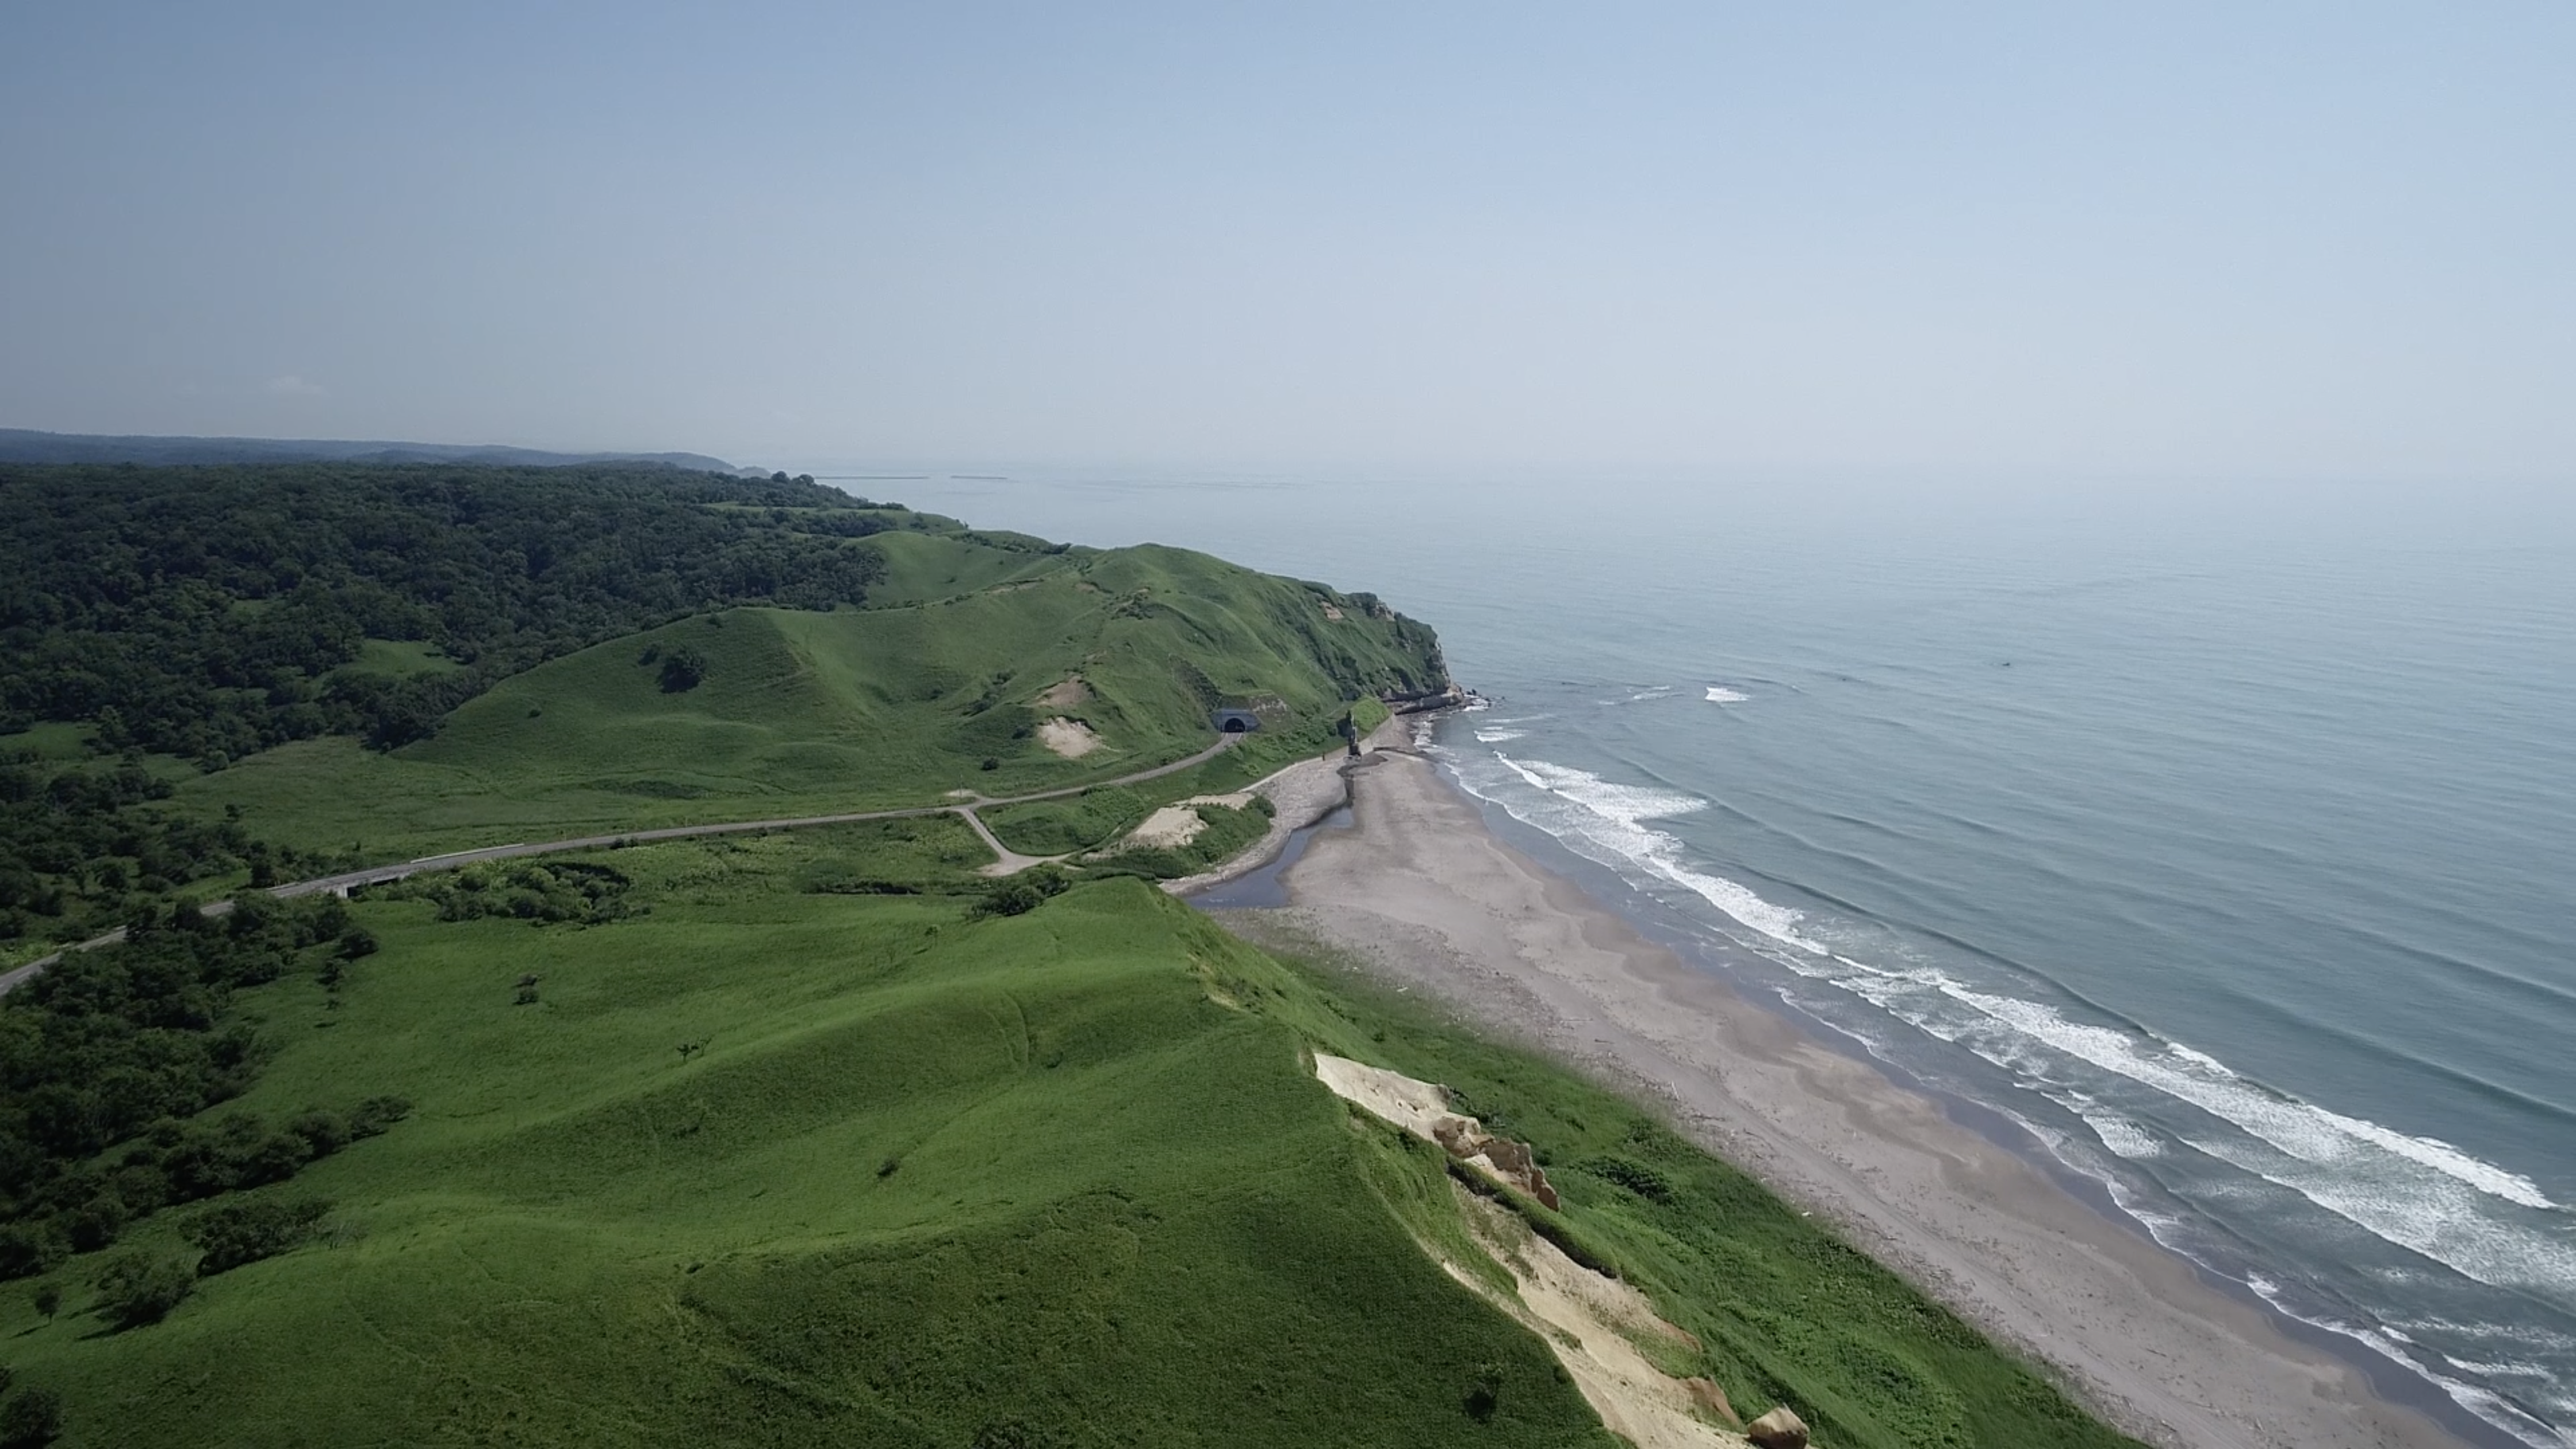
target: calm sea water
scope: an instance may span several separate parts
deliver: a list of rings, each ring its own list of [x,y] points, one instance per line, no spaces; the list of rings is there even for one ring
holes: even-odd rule
[[[1395,480],[942,474],[845,485],[999,525],[1101,545],[1155,539],[1376,593],[1439,628],[1456,674],[1494,702],[1440,727],[1436,752],[1469,792],[1624,881],[1630,908],[1709,939],[1737,976],[1927,1084],[2000,1110],[2167,1244],[2298,1318],[2389,1358],[2501,1433],[2535,1445],[2576,1444],[2576,671],[2576,507],[2550,494],[2499,489],[1832,486],[1595,478]]]

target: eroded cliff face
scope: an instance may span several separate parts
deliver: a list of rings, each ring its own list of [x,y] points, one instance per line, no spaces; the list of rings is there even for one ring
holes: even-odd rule
[[[1512,1289],[1506,1294],[1491,1277],[1424,1245],[1454,1278],[1541,1337],[1609,1430],[1639,1449],[1734,1449],[1747,1443],[1722,1388],[1706,1378],[1678,1378],[1657,1367],[1650,1349],[1659,1342],[1698,1348],[1692,1335],[1663,1319],[1646,1296],[1633,1287],[1582,1265],[1532,1229],[1517,1213],[1454,1184],[1456,1205],[1470,1241],[1507,1274]],[[1448,1094],[1439,1086],[1326,1053],[1315,1053],[1315,1073],[1331,1090],[1373,1115],[1441,1145],[1453,1159],[1554,1209],[1559,1198],[1525,1143],[1487,1133],[1475,1118],[1449,1110]]]

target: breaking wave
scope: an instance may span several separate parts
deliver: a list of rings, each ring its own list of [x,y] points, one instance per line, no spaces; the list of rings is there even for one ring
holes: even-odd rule
[[[2439,1140],[2336,1112],[2263,1085],[2208,1054],[2126,1022],[2093,1020],[2072,1004],[2051,1004],[1914,959],[1878,966],[1840,949],[1878,955],[1884,939],[1812,919],[1696,862],[1683,840],[1653,824],[1707,810],[1709,801],[1671,790],[1621,784],[1585,770],[1491,750],[1468,753],[1434,747],[1466,790],[1657,896],[1677,890],[1719,912],[1724,932],[1805,980],[1831,987],[1938,1041],[1960,1046],[2072,1116],[2120,1164],[2189,1162],[2244,1174],[2228,1192],[2285,1192],[2281,1213],[2321,1213],[2480,1285],[2563,1300],[2576,1290],[2576,1223],[2531,1179]],[[2487,1358],[2439,1356],[2395,1330],[2351,1326],[2326,1312],[2292,1315],[2358,1339],[2421,1372],[2464,1408],[2536,1445],[2571,1443],[2503,1395],[2455,1375]],[[2109,1185],[2115,1200],[2176,1251],[2192,1253],[2178,1219],[2152,1213],[2114,1175],[2079,1163],[2065,1132],[2039,1129],[2008,1103],[1996,1103],[2062,1159]],[[2448,1346],[2510,1340],[2502,1325],[2468,1326]],[[2289,1313],[2280,1284],[2239,1267],[2236,1274]]]

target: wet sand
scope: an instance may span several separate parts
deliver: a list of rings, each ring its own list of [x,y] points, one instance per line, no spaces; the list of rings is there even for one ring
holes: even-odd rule
[[[2191,1265],[2079,1200],[2038,1168],[1954,1120],[1938,1102],[1823,1044],[1778,1014],[1754,1004],[1491,834],[1473,803],[1412,754],[1387,750],[1349,776],[1357,829],[1318,832],[1283,876],[1287,907],[1224,912],[1220,918],[1252,938],[1329,947],[1406,986],[1434,994],[1490,1029],[1537,1045],[1664,1111],[1678,1128],[1824,1219],[2001,1340],[2060,1368],[2071,1390],[2120,1427],[2158,1444],[2336,1449],[2463,1444],[2421,1412],[2379,1397],[2353,1363],[2288,1335],[2274,1316],[2205,1282]]]

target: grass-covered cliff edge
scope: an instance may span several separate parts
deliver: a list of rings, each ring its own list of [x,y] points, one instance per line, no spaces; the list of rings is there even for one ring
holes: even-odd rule
[[[11,534],[6,648],[64,675],[175,622],[188,647],[21,704],[13,867],[58,913],[19,904],[30,940],[77,911],[151,927],[0,999],[1,1344],[0,1437],[54,1403],[63,1444],[885,1444],[987,1449],[1125,1444],[1615,1444],[1543,1337],[1447,1267],[1481,1253],[1445,1154],[1345,1105],[1312,1076],[1318,1050],[1435,1080],[1546,1163],[1561,1209],[1517,1204],[1532,1224],[1644,1293],[1683,1335],[1640,1345],[1669,1374],[1709,1380],[1747,1414],[1786,1401],[1831,1445],[2105,1445],[2123,1442],[1935,1305],[1623,1101],[1326,970],[1260,953],[1134,878],[1076,869],[1062,893],[1006,902],[976,872],[991,856],[955,817],[644,846],[474,868],[336,901],[204,921],[170,897],[245,893],[255,870],[600,829],[1005,795],[1112,778],[1201,749],[1218,703],[1262,711],[1255,741],[1191,771],[1024,815],[1011,838],[1031,846],[1098,846],[1157,803],[1229,787],[1326,747],[1353,697],[1441,682],[1436,641],[1374,600],[1166,549],[1076,550],[799,490],[643,470],[353,469],[348,553],[287,559],[225,538],[235,516],[274,515],[244,534],[286,539],[332,479],[309,469],[49,471],[0,473],[0,504],[38,496],[68,557],[88,488],[114,513],[122,565],[74,612],[57,566]],[[633,517],[588,530],[580,590],[528,575],[546,511],[579,510],[595,485]],[[124,679],[284,737],[190,753],[185,708],[116,710]],[[465,675],[428,719],[359,709],[368,689],[439,705],[427,682]],[[781,561],[702,598],[709,549]],[[456,545],[453,568],[418,569],[391,519]],[[164,489],[233,501],[169,506],[194,537],[160,538]],[[305,641],[271,647],[261,676],[224,648],[232,637]],[[332,609],[385,593],[353,639]]]

